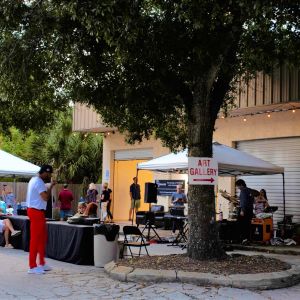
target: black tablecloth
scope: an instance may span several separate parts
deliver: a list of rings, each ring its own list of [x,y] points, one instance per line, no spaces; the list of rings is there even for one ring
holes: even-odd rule
[[[82,225],[78,225],[70,224],[62,222],[47,222],[48,234],[48,241],[46,251],[47,257],[62,261],[76,264],[87,265],[94,265],[94,258],[93,253],[94,249],[93,244],[93,226]]]
[[[23,250],[28,252],[29,250],[30,230],[30,222],[28,217],[26,216],[7,216],[1,215],[0,218],[2,219],[9,218],[15,230],[21,230],[22,234],[16,237],[10,237],[10,241],[14,248],[19,249],[23,249]],[[0,234],[0,245],[4,246],[5,242],[3,234]]]

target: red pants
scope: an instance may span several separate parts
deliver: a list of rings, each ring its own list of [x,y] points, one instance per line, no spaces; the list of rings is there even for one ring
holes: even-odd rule
[[[44,211],[36,210],[38,209],[28,208],[27,210],[27,214],[30,220],[30,238],[29,261],[29,267],[31,268],[38,267],[36,262],[37,258],[37,254],[39,254],[39,265],[45,265],[45,249],[47,237],[45,215]]]

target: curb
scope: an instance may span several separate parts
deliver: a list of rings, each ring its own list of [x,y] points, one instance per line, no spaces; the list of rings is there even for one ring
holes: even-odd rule
[[[220,275],[209,273],[190,272],[171,270],[161,270],[134,268],[131,267],[119,266],[113,261],[105,265],[104,270],[111,278],[121,281],[128,282],[171,282],[186,283],[203,286],[219,286],[246,289],[259,290],[278,289],[292,286],[300,283],[300,266],[292,265],[290,269],[284,271],[267,273],[245,274]]]
[[[269,248],[267,246],[263,247],[249,246],[240,245],[236,244],[233,244],[231,245],[234,250],[240,250],[253,251],[267,253],[285,255],[291,255],[298,256],[300,255],[300,251],[298,251],[292,248],[283,249],[279,249]]]

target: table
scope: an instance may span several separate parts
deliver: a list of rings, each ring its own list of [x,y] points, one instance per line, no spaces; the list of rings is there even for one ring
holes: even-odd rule
[[[65,222],[55,221],[47,222],[48,241],[46,248],[46,256],[58,260],[71,263],[85,265],[94,265],[93,245],[94,235],[93,230],[93,226],[87,225],[81,225],[69,224]],[[28,216],[11,216],[1,215],[0,218],[3,219],[7,218],[10,219],[15,229],[22,231],[22,235],[10,239],[12,245],[17,249],[21,249],[28,252],[29,251],[30,233],[30,222]],[[0,234],[0,245],[4,245],[4,238],[3,234]]]
[[[0,215],[0,219],[4,219],[6,218],[10,219],[11,222],[15,230],[21,230],[22,234],[16,237],[12,238],[10,238],[10,241],[14,248],[19,249],[21,249],[28,252],[29,250],[30,230],[30,222],[28,217],[26,216],[20,216],[14,215],[10,216],[4,215]],[[4,245],[5,242],[3,234],[0,234],[0,245]]]
[[[94,245],[93,247],[94,239],[94,233],[93,226],[85,225],[69,224],[65,222],[47,222],[48,236],[48,241],[46,249],[46,253],[47,257],[66,262],[83,265],[94,265]]]

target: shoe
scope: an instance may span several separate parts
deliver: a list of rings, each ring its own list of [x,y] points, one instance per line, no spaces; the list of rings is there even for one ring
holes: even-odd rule
[[[14,248],[11,244],[7,244],[6,246],[5,244],[5,248],[14,249]]]
[[[244,245],[250,244],[249,243],[248,239],[244,239],[241,244]]]
[[[20,230],[16,230],[11,233],[11,237],[15,237],[21,234],[21,231]]]
[[[289,246],[292,245],[296,245],[296,242],[292,239],[285,239],[284,242],[284,244]]]
[[[38,267],[45,271],[51,271],[52,269],[52,267],[46,264],[45,265],[41,265]]]
[[[28,274],[35,274],[40,275],[45,274],[45,271],[40,267],[34,267],[36,268],[32,268],[28,270]]]

